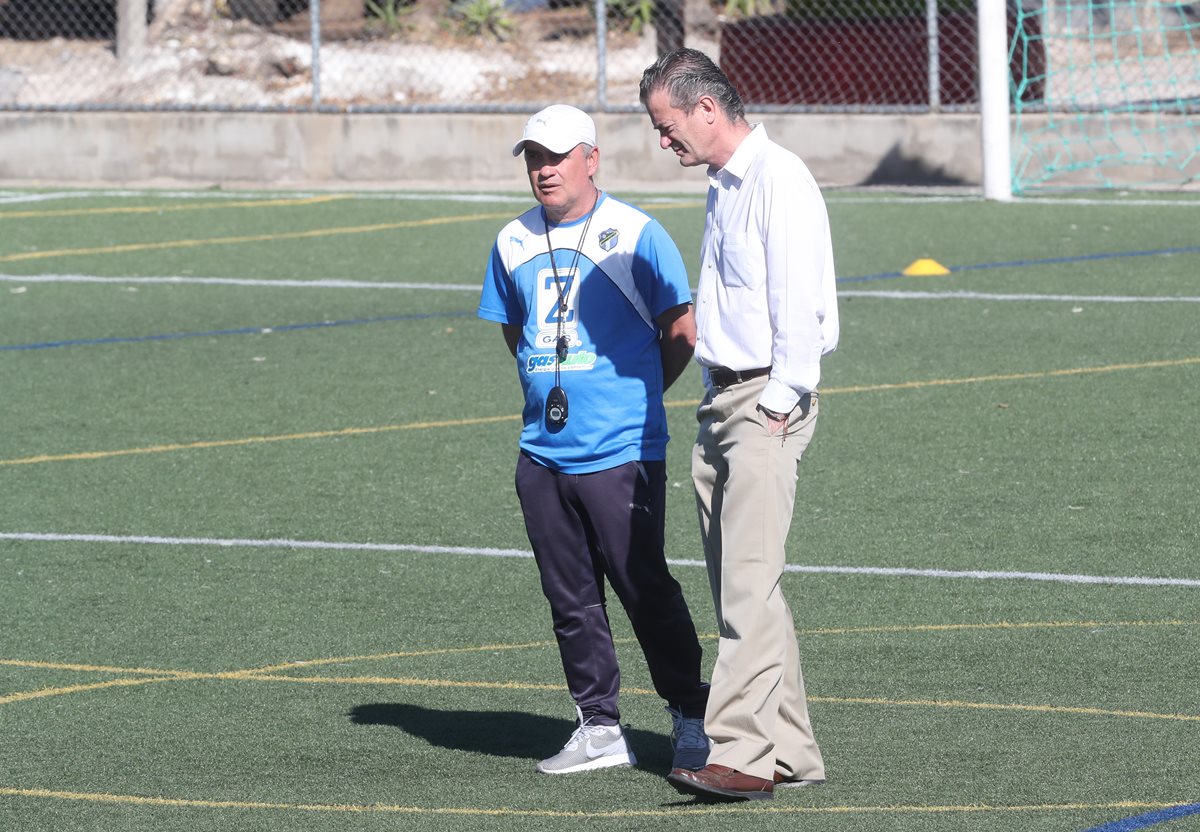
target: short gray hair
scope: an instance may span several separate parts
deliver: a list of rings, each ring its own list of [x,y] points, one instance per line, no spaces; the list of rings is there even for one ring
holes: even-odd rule
[[[735,122],[743,121],[745,116],[744,106],[739,94],[722,70],[705,53],[689,48],[682,48],[663,55],[653,64],[645,70],[640,85],[640,99],[644,107],[652,94],[659,90],[667,92],[670,107],[689,113],[694,109],[700,98],[707,95],[713,98],[730,121]]]

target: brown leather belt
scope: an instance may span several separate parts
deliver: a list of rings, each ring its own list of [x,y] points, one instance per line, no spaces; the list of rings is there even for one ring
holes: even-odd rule
[[[737,371],[722,367],[708,368],[710,381],[715,388],[723,388],[751,379],[770,374],[771,367],[750,369]]]

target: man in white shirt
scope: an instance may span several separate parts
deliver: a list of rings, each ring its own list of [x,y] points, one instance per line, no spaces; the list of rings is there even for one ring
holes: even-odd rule
[[[812,436],[817,415],[821,356],[836,348],[839,330],[832,248],[825,203],[808,169],[797,156],[769,139],[762,124],[747,124],[741,99],[722,71],[702,52],[684,48],[665,55],[645,71],[639,93],[663,148],[674,151],[684,166],[707,165],[710,180],[696,305],[697,335],[695,358],[702,365],[707,392],[698,409],[699,432],[693,452],[693,475],[703,541],[720,634],[704,725],[713,743],[708,765],[697,771],[674,769],[669,778],[681,790],[732,799],[768,799],[777,787],[824,783],[824,763],[810,724],[793,618],[781,588],[799,461]]]

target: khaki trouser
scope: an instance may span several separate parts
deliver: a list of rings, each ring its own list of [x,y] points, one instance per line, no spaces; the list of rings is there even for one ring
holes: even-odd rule
[[[798,463],[812,436],[819,408],[817,395],[806,396],[790,414],[786,430],[770,436],[757,403],[767,379],[762,377],[709,392],[698,408],[699,433],[693,452],[692,469],[702,536],[720,636],[705,720],[706,731],[714,744],[708,760],[760,778],[771,778],[776,771],[789,778],[825,779],[824,763],[811,729],[793,617],[782,590],[785,544],[793,513]]]

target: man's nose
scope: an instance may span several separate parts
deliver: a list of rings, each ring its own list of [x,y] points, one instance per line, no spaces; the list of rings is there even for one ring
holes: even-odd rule
[[[669,136],[663,134],[660,138],[660,147],[665,150],[666,149],[670,149],[672,142]]]

